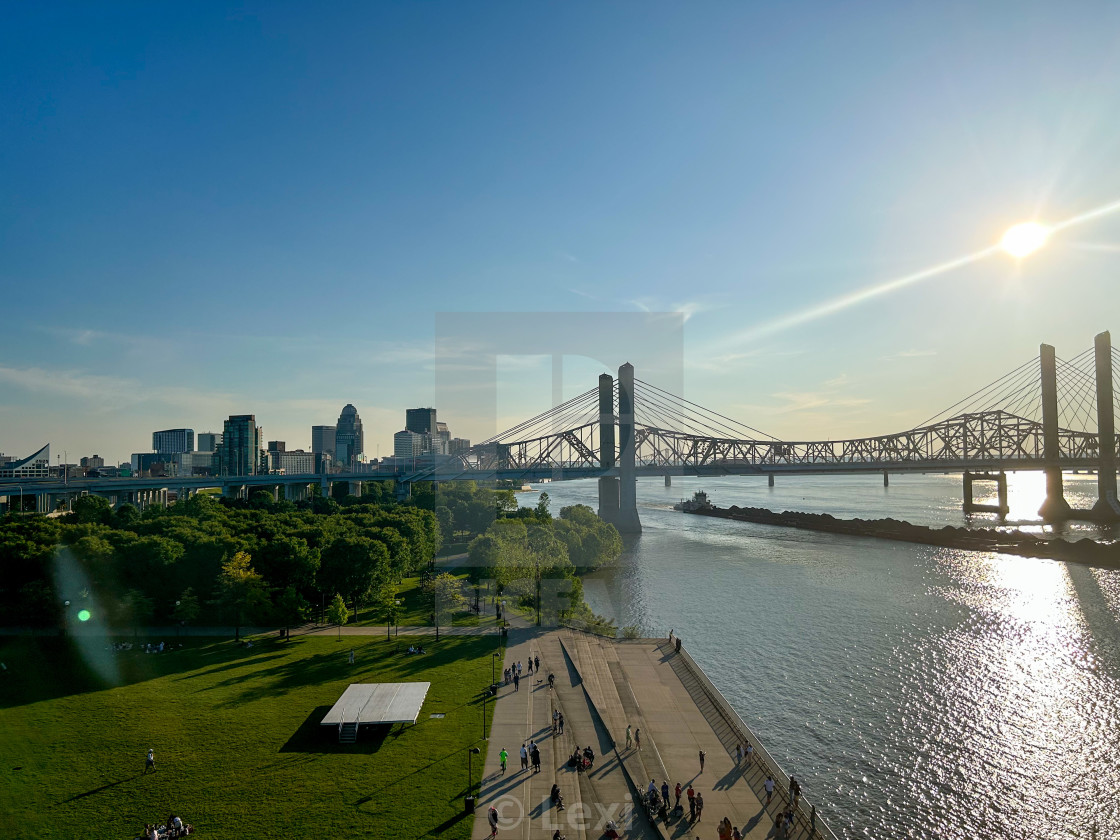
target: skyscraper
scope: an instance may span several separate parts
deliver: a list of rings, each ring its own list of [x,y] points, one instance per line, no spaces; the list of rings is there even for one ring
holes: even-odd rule
[[[215,452],[222,441],[222,433],[204,432],[197,435],[197,441],[198,451],[205,452]]]
[[[355,407],[351,404],[347,404],[343,409],[337,422],[335,436],[335,458],[345,468],[350,468],[364,452],[364,438],[361,420]]]
[[[321,454],[325,453],[334,456],[336,445],[336,426],[317,425],[312,427],[312,453]]]
[[[406,409],[406,421],[405,430],[418,434],[432,436],[437,432],[437,410],[433,408]]]
[[[175,454],[194,450],[194,429],[170,429],[153,432],[152,437],[152,449],[159,454]]]
[[[225,422],[222,441],[217,450],[216,458],[217,474],[231,476],[254,475],[259,474],[263,435],[260,427],[255,425],[255,415],[231,415]]]

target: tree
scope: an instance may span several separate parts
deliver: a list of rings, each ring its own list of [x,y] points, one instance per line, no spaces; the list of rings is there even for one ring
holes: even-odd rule
[[[150,618],[154,610],[154,600],[145,596],[143,592],[136,589],[129,589],[120,600],[121,616],[134,627],[134,636],[138,634],[138,628],[140,623]]]
[[[112,507],[109,501],[102,497],[89,494],[77,497],[73,502],[72,511],[78,523],[109,523],[112,516]]]
[[[217,602],[226,613],[233,616],[235,625],[235,640],[240,640],[240,627],[247,617],[258,613],[268,605],[268,598],[263,579],[252,567],[250,555],[243,551],[239,551],[223,565],[217,581]]]
[[[319,573],[320,589],[329,592],[346,593],[351,599],[356,615],[359,600],[364,599],[376,584],[387,578],[389,553],[384,544],[364,537],[345,536],[334,539],[323,551]]]
[[[339,630],[339,641],[341,638],[341,626],[347,622],[349,618],[349,611],[346,606],[345,602],[341,595],[336,593],[328,609],[327,617],[329,622],[338,624]]]
[[[298,592],[294,586],[287,586],[277,600],[276,609],[279,619],[285,626],[285,638],[287,638],[291,624],[302,623],[305,619],[307,610],[309,606],[305,598]]]
[[[188,623],[195,620],[200,615],[200,604],[199,599],[192,588],[188,587],[182,593],[172,614],[174,619],[182,623]]]
[[[551,514],[549,512],[550,498],[547,492],[540,492],[539,499],[535,511],[537,518],[542,520],[551,518]]]
[[[425,587],[433,599],[433,613],[437,640],[440,625],[444,623],[450,624],[453,613],[463,608],[465,601],[462,591],[461,580],[448,573],[442,573],[432,577]]]

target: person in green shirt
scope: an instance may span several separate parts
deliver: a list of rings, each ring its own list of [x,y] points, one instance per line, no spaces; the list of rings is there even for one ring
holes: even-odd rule
[[[508,759],[508,754],[505,748],[503,747],[500,752],[499,755],[501,770],[503,774],[505,773]]]

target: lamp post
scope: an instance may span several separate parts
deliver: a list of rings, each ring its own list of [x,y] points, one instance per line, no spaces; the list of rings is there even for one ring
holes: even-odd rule
[[[492,684],[496,684],[496,660],[500,657],[500,653],[496,652],[492,654]]]
[[[468,751],[468,786],[467,793],[469,797],[473,788],[473,775],[472,756],[480,753],[480,748],[476,747],[471,747]]]

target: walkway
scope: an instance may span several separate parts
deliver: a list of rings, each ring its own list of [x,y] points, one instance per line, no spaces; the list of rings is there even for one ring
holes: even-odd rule
[[[699,836],[715,838],[718,822],[726,816],[751,840],[761,840],[775,834],[774,820],[786,804],[784,777],[774,776],[780,787],[769,807],[763,805],[766,769],[759,758],[752,767],[736,767],[733,753],[736,734],[702,674],[685,654],[679,654],[664,640],[611,641],[568,630],[511,629],[504,667],[540,655],[542,674],[529,677],[526,669],[518,691],[512,685],[499,687],[473,836],[477,840],[490,836],[485,813],[492,803],[500,811],[499,837],[523,840],[550,840],[557,829],[569,840],[601,838],[606,820],[613,817],[624,830],[623,837],[677,840]],[[703,818],[690,826],[686,800],[683,813],[651,828],[637,799],[651,779],[692,786],[705,799]],[[577,746],[591,745],[598,757],[590,774],[576,774],[565,762]],[[541,747],[542,771],[537,774],[519,769],[519,747],[532,739]],[[626,724],[642,730],[642,750],[625,748]],[[559,784],[568,808],[559,813],[548,803],[552,783]],[[553,708],[565,715],[565,733],[554,735],[551,725]],[[805,817],[792,834],[793,840],[803,840],[810,835]],[[510,757],[506,773],[500,771],[498,753],[504,746]],[[548,690],[547,674],[556,674],[556,691]],[[706,751],[705,769],[700,773],[698,751]]]

